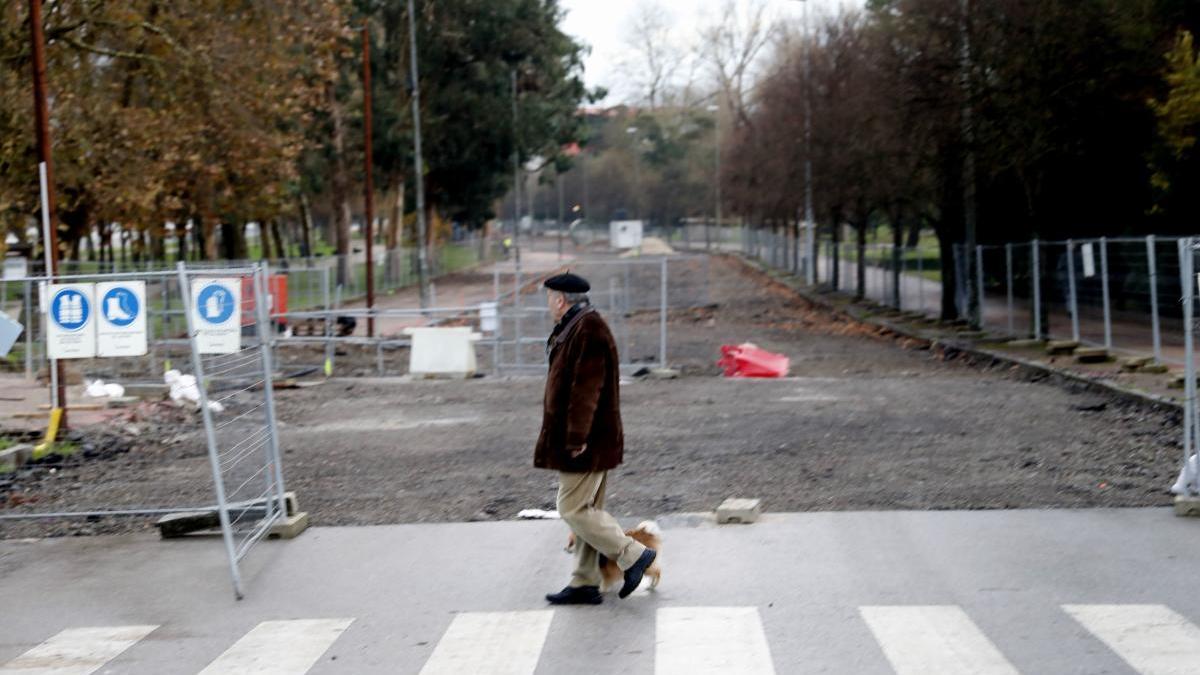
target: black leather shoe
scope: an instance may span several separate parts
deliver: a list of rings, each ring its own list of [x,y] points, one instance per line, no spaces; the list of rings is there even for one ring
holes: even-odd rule
[[[557,593],[547,594],[545,597],[550,604],[561,605],[582,604],[597,605],[602,603],[603,598],[597,586],[591,586],[573,587],[569,586]]]
[[[619,598],[625,598],[637,589],[643,577],[646,570],[654,561],[656,557],[656,552],[652,549],[647,548],[635,563],[628,569],[624,573],[624,583],[619,593]]]

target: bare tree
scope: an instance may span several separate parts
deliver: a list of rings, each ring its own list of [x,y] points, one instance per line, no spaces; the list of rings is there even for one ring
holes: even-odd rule
[[[760,54],[771,38],[774,28],[766,13],[766,0],[751,0],[747,2],[726,1],[715,23],[701,31],[699,56],[709,67],[725,106],[739,125],[750,123],[750,117],[747,112],[752,88],[758,78],[755,69]]]
[[[672,18],[668,10],[657,0],[647,0],[639,4],[631,20],[626,45],[630,51],[621,66],[635,87],[637,102],[643,102],[652,109],[658,107],[678,84],[676,80],[682,67],[688,59],[688,51],[672,34]]]

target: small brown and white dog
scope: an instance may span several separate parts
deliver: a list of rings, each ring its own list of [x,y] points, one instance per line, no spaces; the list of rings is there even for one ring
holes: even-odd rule
[[[647,520],[640,523],[635,527],[626,531],[626,535],[654,550],[659,554],[649,568],[645,572],[645,577],[650,579],[650,590],[655,589],[660,582],[662,571],[660,564],[662,551],[662,535],[660,527],[655,521]],[[600,553],[599,558],[602,580],[600,591],[605,592],[614,587],[619,587],[623,582],[625,576],[615,560],[611,560]],[[566,553],[574,553],[576,543],[575,534],[571,531],[565,549]]]

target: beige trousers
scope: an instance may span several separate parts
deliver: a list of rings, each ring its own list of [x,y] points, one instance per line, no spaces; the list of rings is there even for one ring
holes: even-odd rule
[[[616,519],[603,510],[607,475],[607,471],[582,473],[560,473],[560,482],[557,500],[557,508],[562,518],[575,534],[575,548],[576,566],[569,585],[573,587],[588,586],[599,586],[601,582],[598,553],[615,561],[623,571],[633,565],[645,550],[645,546],[625,534]]]

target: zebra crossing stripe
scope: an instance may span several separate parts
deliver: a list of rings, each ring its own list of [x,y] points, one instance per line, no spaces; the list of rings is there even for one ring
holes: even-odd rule
[[[122,626],[74,628],[64,630],[0,668],[0,675],[91,675],[158,627],[154,625]]]
[[[536,669],[553,615],[553,610],[460,613],[456,615],[421,671],[421,675],[458,675],[469,673],[476,675],[531,675]]]
[[[737,673],[741,675],[774,675],[774,667],[758,610],[754,607],[688,607],[684,608],[662,608],[657,611],[655,675],[696,675]]]
[[[298,620],[266,621],[259,624],[235,643],[202,671],[199,675],[304,675],[348,627],[355,619],[312,619]]]
[[[1017,671],[958,606],[865,606],[858,609],[897,675],[929,675],[970,673],[976,675],[1017,675]]]
[[[1164,605],[1062,605],[1063,609],[1123,659],[1135,670],[1144,675],[1189,675],[1200,672],[1200,628]]]

